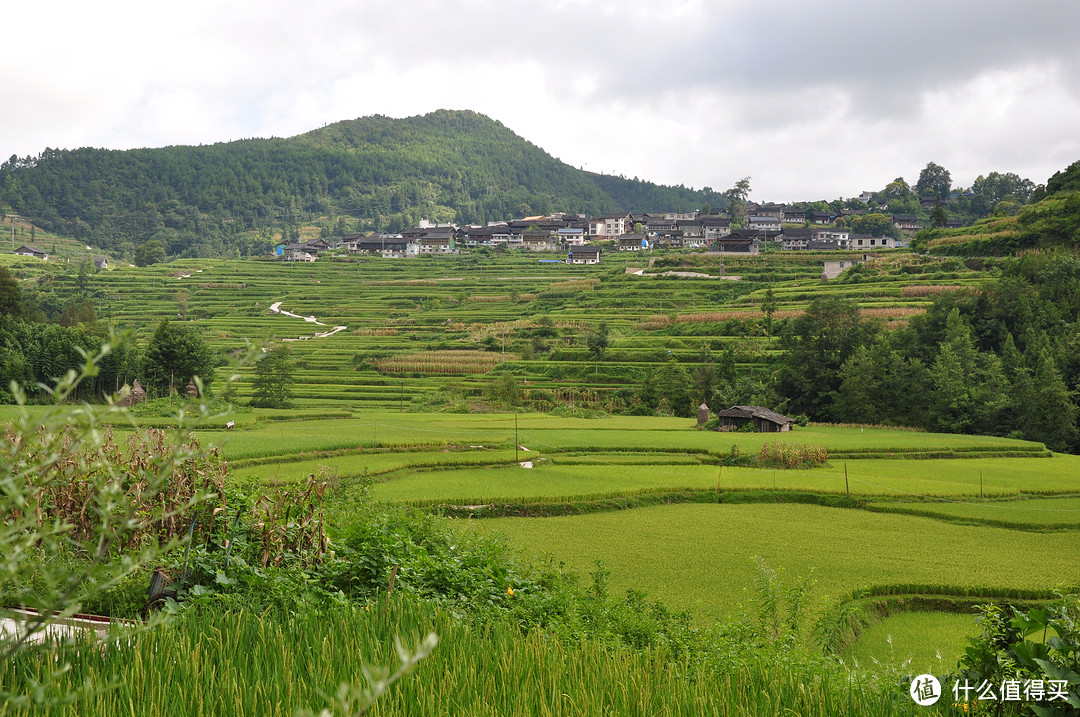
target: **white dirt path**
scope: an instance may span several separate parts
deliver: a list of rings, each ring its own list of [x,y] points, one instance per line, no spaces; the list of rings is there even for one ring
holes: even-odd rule
[[[329,325],[319,321],[313,316],[301,316],[297,314],[280,309],[282,302],[280,301],[274,303],[269,307],[272,312],[287,316],[294,318],[301,319],[309,323],[313,323],[319,326],[327,326]],[[334,326],[331,330],[322,332],[317,332],[312,336],[302,336],[294,338],[283,338],[282,340],[286,342],[298,341],[329,337],[348,328],[345,326]]]

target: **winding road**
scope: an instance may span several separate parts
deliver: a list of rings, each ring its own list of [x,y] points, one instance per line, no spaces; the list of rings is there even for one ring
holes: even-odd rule
[[[319,321],[313,316],[303,316],[287,311],[280,309],[283,302],[279,301],[274,303],[269,307],[271,312],[295,318],[301,319],[307,322],[320,326],[329,326]],[[294,338],[283,338],[282,340],[287,342],[323,338],[331,336],[347,328],[346,326],[334,326],[331,330],[323,332],[317,332],[312,336],[302,336]]]

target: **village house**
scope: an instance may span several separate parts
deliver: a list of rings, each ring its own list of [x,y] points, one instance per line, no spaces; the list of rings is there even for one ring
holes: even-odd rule
[[[646,232],[651,234],[658,235],[664,233],[675,231],[677,228],[677,220],[673,219],[669,219],[662,216],[650,216],[645,223]]]
[[[752,216],[748,218],[748,226],[750,229],[764,231],[781,231],[781,220],[776,216],[769,215],[767,216]]]
[[[895,240],[891,237],[875,237],[865,234],[852,234],[849,243],[850,248],[856,249],[879,248],[894,248],[895,244]]]
[[[317,253],[327,251],[333,247],[325,240],[321,238],[316,239],[310,240],[304,243],[305,246],[309,252]]]
[[[416,240],[417,254],[450,254],[456,252],[455,243],[457,231],[452,228],[425,228]]]
[[[778,220],[783,211],[783,205],[771,203],[756,205],[758,204],[748,206],[747,216],[750,218],[759,217],[769,217]]]
[[[522,247],[529,250],[541,252],[546,251],[554,251],[555,245],[551,232],[544,229],[529,229],[522,232]]]
[[[717,250],[722,253],[731,253],[758,254],[760,251],[760,237],[758,233],[739,230],[741,231],[734,231],[727,235],[717,240]]]
[[[99,270],[108,270],[108,261],[106,257],[102,257],[93,257],[92,260],[95,268]]]
[[[277,261],[290,262],[315,262],[317,258],[317,252],[310,250],[303,243],[292,243],[284,247],[282,254],[277,257]]]
[[[699,220],[695,219],[676,219],[676,229],[682,232],[684,239],[704,238],[703,226]]]
[[[807,221],[807,214],[804,208],[789,205],[783,207],[780,218],[783,223],[793,223],[802,224]]]
[[[837,214],[831,211],[815,211],[811,210],[806,213],[807,221],[812,224],[822,225],[831,224],[835,221]]]
[[[727,218],[711,215],[700,218],[704,238],[709,244],[731,232],[731,220]]]
[[[893,220],[894,226],[898,229],[908,231],[916,231],[921,228],[918,223],[916,215],[904,214],[893,215]]]
[[[821,277],[822,281],[825,281],[836,278],[845,270],[863,263],[870,259],[870,254],[863,254],[861,259],[850,259],[830,260],[823,262],[823,271]]]
[[[785,229],[782,236],[781,249],[789,251],[805,250],[808,249],[812,236],[812,229],[803,227],[794,227]]]
[[[756,432],[787,432],[792,430],[794,419],[760,406],[735,406],[730,409],[719,411],[715,414],[719,420],[716,431],[728,431],[737,430],[743,426],[751,424]]]
[[[601,250],[596,247],[586,247],[573,247],[569,250],[567,264],[598,264],[600,261],[600,256]]]
[[[680,248],[685,244],[681,230],[676,229],[658,232],[651,234],[652,238],[652,245],[657,247]]]
[[[559,242],[568,246],[580,246],[585,244],[587,237],[585,227],[569,226],[560,228],[556,230],[556,238]]]
[[[649,249],[649,243],[645,234],[626,234],[618,238],[617,249],[620,251],[640,251]]]
[[[589,219],[589,235],[593,237],[604,238],[614,238],[629,232],[630,224],[630,213],[623,214],[607,214],[597,218]]]
[[[48,253],[33,245],[23,245],[14,251],[14,255],[32,257],[44,260],[48,260]]]
[[[342,241],[342,245],[350,252],[378,255],[387,258],[399,258],[416,254],[416,243],[411,243],[400,234],[388,233],[380,233],[367,236],[354,236],[348,237]]]
[[[850,231],[843,229],[828,227],[830,228],[816,228],[812,229],[812,233],[811,242],[825,242],[829,241],[836,242],[838,248],[844,249],[849,247]]]

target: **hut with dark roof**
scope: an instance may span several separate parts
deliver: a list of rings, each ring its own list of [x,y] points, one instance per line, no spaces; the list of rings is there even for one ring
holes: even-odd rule
[[[719,411],[715,414],[718,419],[717,431],[728,431],[737,430],[751,423],[756,432],[786,432],[792,429],[794,419],[760,406],[735,406],[729,409]]]

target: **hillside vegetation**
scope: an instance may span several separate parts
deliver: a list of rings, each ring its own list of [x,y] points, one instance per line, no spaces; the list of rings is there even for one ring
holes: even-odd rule
[[[402,119],[375,116],[340,122],[292,138],[248,139],[224,143],[120,151],[94,148],[46,149],[37,157],[11,158],[0,167],[0,201],[45,229],[127,256],[147,240],[160,240],[171,256],[202,257],[266,253],[278,237],[299,238],[300,224],[318,224],[325,235],[341,235],[363,230],[399,230],[424,218],[437,221],[480,222],[561,211],[593,214],[611,211],[722,203],[719,193],[593,176],[560,161],[499,123],[472,111],[443,111]]]
[[[933,253],[968,256],[1004,255],[1031,248],[1075,248],[1080,246],[1080,160],[1051,176],[1044,188],[1040,187],[1033,195],[1033,203],[1026,205],[1014,216],[994,216],[976,222],[971,226],[954,229],[936,229],[919,232],[915,247],[924,247]]]

